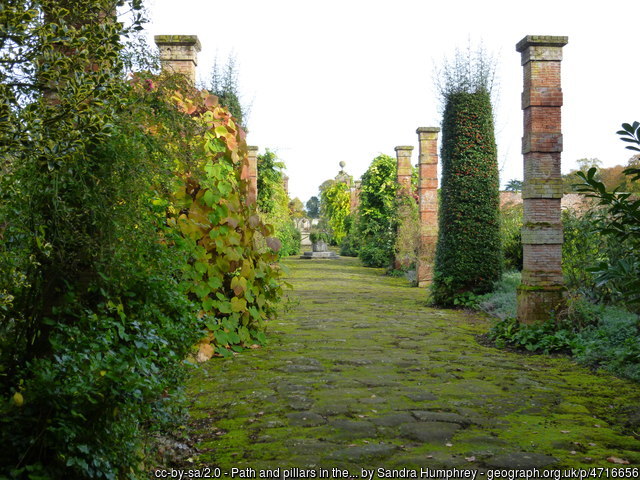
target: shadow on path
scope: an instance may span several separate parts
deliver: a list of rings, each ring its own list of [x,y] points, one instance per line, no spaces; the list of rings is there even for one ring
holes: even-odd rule
[[[359,479],[362,468],[405,469],[407,477],[424,469],[460,468],[482,472],[492,468],[575,468],[640,466],[640,442],[626,423],[630,412],[640,404],[640,390],[637,385],[607,375],[593,374],[566,359],[513,354],[478,345],[474,336],[487,330],[490,320],[458,311],[437,310],[426,307],[424,290],[408,287],[405,280],[382,276],[382,270],[361,268],[356,258],[336,260],[287,260],[294,289],[289,295],[293,304],[290,311],[270,325],[269,346],[224,360],[215,359],[203,365],[190,380],[189,393],[193,400],[191,429],[199,450],[193,465],[217,466],[229,477],[233,468],[259,470],[297,468],[288,472],[291,478],[308,478],[343,468]],[[629,465],[614,465],[612,458],[629,461]],[[248,470],[236,472],[236,479],[253,473]]]

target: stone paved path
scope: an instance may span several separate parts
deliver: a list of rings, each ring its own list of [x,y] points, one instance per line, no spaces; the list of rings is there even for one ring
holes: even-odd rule
[[[246,352],[228,360],[211,360],[192,378],[189,388],[193,401],[190,427],[199,447],[192,466],[218,467],[230,475],[232,468],[247,469],[289,469],[290,478],[307,478],[326,469],[346,469],[357,478],[363,468],[405,469],[406,475],[425,469],[460,468],[484,472],[492,468],[548,468],[640,466],[639,419],[640,387],[607,375],[595,375],[565,359],[510,353],[479,345],[473,336],[487,330],[490,321],[476,315],[427,308],[423,291],[409,287],[404,279],[385,278],[380,270],[360,268],[356,259],[289,261],[293,289],[291,310],[270,326],[270,344],[265,348]],[[630,463],[617,465],[606,459],[614,457]]]

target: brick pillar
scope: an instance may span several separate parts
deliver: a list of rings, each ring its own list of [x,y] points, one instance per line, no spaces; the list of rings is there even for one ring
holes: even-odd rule
[[[549,319],[551,311],[559,312],[562,306],[564,288],[561,261],[563,237],[561,218],[561,200],[563,193],[561,174],[562,135],[561,130],[561,108],[563,101],[561,86],[561,73],[562,47],[567,44],[567,37],[555,36],[526,36],[515,47],[520,54],[524,72],[524,86],[522,96],[522,106],[524,118],[524,135],[522,141],[522,149],[524,161],[524,182],[522,194],[524,206],[524,216],[522,232],[523,256],[522,282],[518,289],[517,319],[523,323],[538,323]]]
[[[399,195],[411,195],[411,178],[412,174],[411,157],[414,146],[397,146],[395,149],[397,160],[397,181],[399,185]]]
[[[433,272],[437,239],[438,206],[437,185],[438,187],[437,166],[438,159],[437,150],[437,141],[440,128],[434,127],[419,127],[416,132],[419,138],[419,184],[418,188],[419,200],[420,240],[417,270],[417,279],[418,287],[425,287],[431,284],[433,277]]]
[[[285,175],[283,177],[283,184],[285,192],[288,197],[289,194],[289,177]]]
[[[183,73],[194,85],[196,77],[197,54],[201,49],[201,45],[196,35],[158,35],[154,37],[155,42],[159,49],[162,70],[174,73]]]
[[[354,184],[350,188],[350,211],[354,213],[357,209],[359,204],[359,199],[361,187],[361,183],[359,180],[354,182]]]
[[[411,183],[412,170],[411,161],[413,146],[397,146],[395,149],[397,161],[397,169],[398,197],[408,197],[412,194]],[[411,213],[401,201],[398,213],[398,234],[400,235],[410,220],[407,216]],[[397,270],[408,267],[412,259],[404,255],[404,259],[399,253],[401,252],[396,252],[394,263],[394,268]]]
[[[257,156],[259,147],[255,146],[248,146],[248,179],[249,187],[247,193],[247,205],[255,205],[257,202],[257,196],[258,192],[257,187]]]

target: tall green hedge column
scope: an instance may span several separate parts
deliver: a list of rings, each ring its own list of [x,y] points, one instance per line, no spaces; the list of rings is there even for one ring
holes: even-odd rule
[[[567,42],[567,36],[526,36],[515,47],[520,52],[524,76],[522,102],[524,121],[524,135],[522,141],[522,150],[524,158],[524,183],[522,195],[524,206],[524,222],[522,230],[523,258],[522,283],[518,290],[517,318],[521,323],[536,323],[548,320],[551,312],[561,310],[563,297],[562,252],[563,236],[561,218],[561,200],[563,193],[561,170],[562,135],[561,130],[561,107],[563,102],[560,65],[562,58],[562,48]]]
[[[501,276],[502,262],[499,222],[499,183],[496,147],[490,93],[483,84],[471,88],[454,90],[447,94],[442,124],[442,177],[439,214],[439,229],[435,263],[435,273],[432,291],[434,303],[445,306],[452,306],[457,299],[466,295],[487,293]]]

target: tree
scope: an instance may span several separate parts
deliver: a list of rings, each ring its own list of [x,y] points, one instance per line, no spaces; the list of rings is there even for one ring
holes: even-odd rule
[[[505,187],[505,191],[516,192],[521,192],[522,190],[523,185],[523,181],[515,179],[512,179],[507,183]]]
[[[313,196],[306,202],[306,206],[307,216],[310,218],[318,218],[320,214],[320,202],[317,196]]]
[[[292,218],[305,218],[305,213],[304,206],[301,200],[297,197],[296,197],[290,201],[288,207],[289,205],[289,212]]]
[[[460,296],[470,294],[481,294],[490,291],[494,282],[500,278],[502,266],[502,249],[500,239],[499,200],[499,181],[491,99],[490,95],[494,68],[491,60],[481,49],[474,53],[470,50],[465,54],[457,51],[453,60],[444,64],[440,79],[440,91],[444,108],[442,124],[442,144],[441,148],[442,168],[441,200],[439,214],[439,233],[436,252],[434,281],[432,287],[433,302],[446,306],[453,305]]]
[[[210,78],[209,91],[218,97],[220,104],[226,107],[237,121],[237,123],[246,128],[246,109],[241,104],[238,86],[238,72],[236,66],[236,58],[232,55],[227,60],[226,64],[222,67],[218,62],[217,56],[215,59]]]

